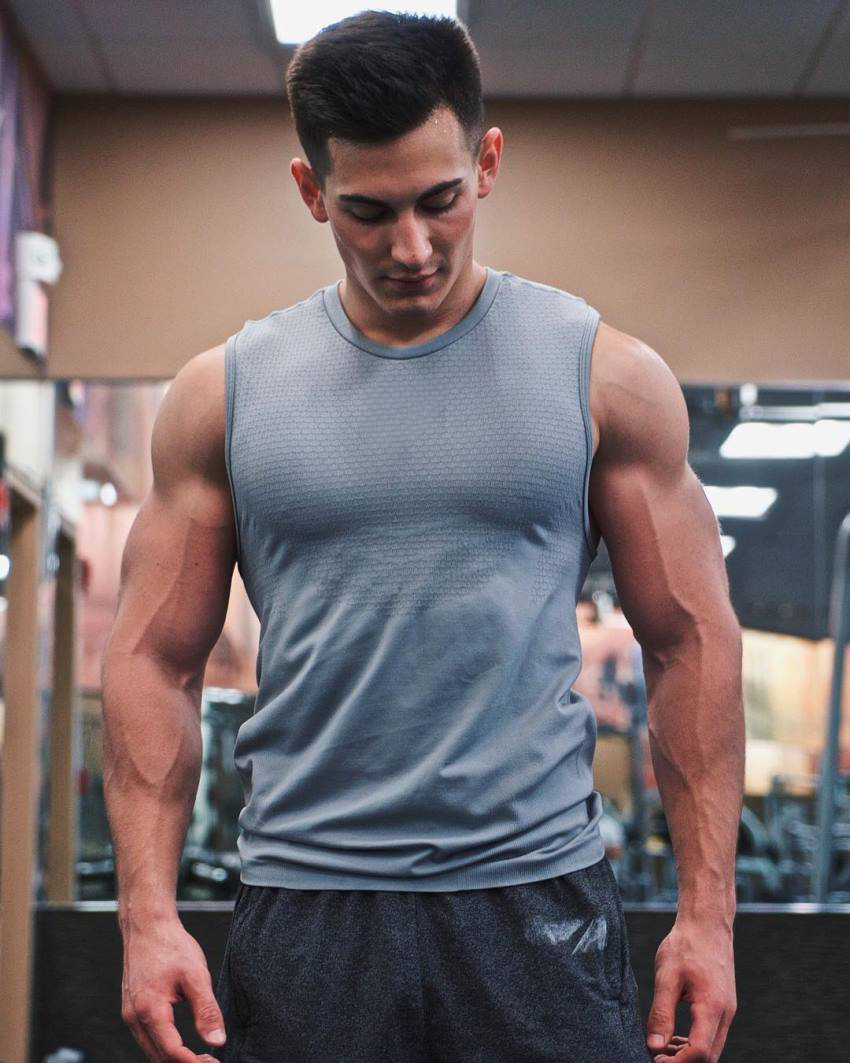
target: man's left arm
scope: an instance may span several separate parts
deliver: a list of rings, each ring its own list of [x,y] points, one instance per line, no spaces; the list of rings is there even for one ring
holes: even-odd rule
[[[732,927],[736,908],[735,860],[744,784],[745,735],[741,675],[741,630],[731,604],[717,520],[701,484],[687,460],[689,428],[686,405],[678,382],[660,356],[638,340],[600,323],[592,358],[591,404],[600,439],[591,469],[590,510],[605,540],[620,604],[642,650],[647,691],[650,752],[671,836],[678,875],[678,909],[674,927],[658,948],[655,993],[648,1026],[648,1047],[676,1055],[677,1063],[717,1063],[736,1008]],[[678,1000],[689,1001],[693,1018],[688,1043],[672,1034]],[[660,1046],[650,1039],[653,1032],[663,1037]]]

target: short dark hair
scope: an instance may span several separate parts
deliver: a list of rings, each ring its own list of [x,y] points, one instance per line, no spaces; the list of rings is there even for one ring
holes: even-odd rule
[[[355,143],[383,144],[418,128],[439,106],[447,106],[454,112],[463,131],[469,151],[477,158],[485,122],[478,53],[466,27],[458,19],[366,10],[327,26],[296,49],[286,71],[286,91],[298,137],[322,190],[332,165],[327,141],[332,137]]]

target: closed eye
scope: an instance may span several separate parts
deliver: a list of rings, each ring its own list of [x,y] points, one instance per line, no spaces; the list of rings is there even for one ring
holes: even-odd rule
[[[452,208],[460,197],[456,194],[450,202],[444,205],[432,207],[422,207],[428,214],[438,215],[446,212]],[[361,223],[368,224],[377,222],[383,219],[385,213],[381,213],[367,217],[356,214],[352,211],[349,211],[350,216]]]

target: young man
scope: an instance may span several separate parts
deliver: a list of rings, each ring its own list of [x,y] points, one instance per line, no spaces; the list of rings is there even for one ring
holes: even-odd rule
[[[197,1027],[224,1060],[369,1063],[554,1061],[619,1063],[675,1056],[680,1063],[717,1063],[736,1007],[733,959],[734,862],[743,780],[740,632],[731,606],[715,516],[687,460],[688,424],[681,389],[661,358],[640,341],[606,325],[582,298],[473,260],[474,213],[496,181],[504,143],[498,127],[485,130],[477,55],[464,27],[457,22],[367,11],[328,28],[298,50],[286,84],[305,160],[293,159],[290,171],[313,218],[330,226],[345,268],[342,281],[244,328],[181,368],[164,400],[152,436],[153,487],[127,538],[118,613],[104,658],[105,792],[116,850],[125,963],[123,1016],[151,1060],[197,1061],[173,1026],[173,1001],[190,1000]],[[675,847],[680,887],[676,923],[659,948],[649,1030],[643,1031],[619,891],[598,830],[602,805],[591,776],[596,729],[592,705],[572,688],[582,663],[574,608],[601,534],[606,538],[621,604],[643,648],[652,754]],[[177,868],[197,786],[201,751],[198,711],[205,663],[223,624],[234,562],[261,621],[256,714],[239,731],[234,758],[247,792],[240,825],[241,881],[216,996],[200,947],[183,929],[174,905]],[[690,1038],[673,1035],[678,1000],[691,1003]]]

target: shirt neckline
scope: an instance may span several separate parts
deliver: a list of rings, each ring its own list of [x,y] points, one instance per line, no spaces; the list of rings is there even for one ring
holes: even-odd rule
[[[394,358],[408,358],[421,356],[443,348],[459,339],[475,327],[488,311],[496,296],[504,271],[497,271],[486,265],[487,276],[477,299],[465,316],[447,331],[419,344],[401,347],[391,347],[380,344],[367,337],[356,328],[346,314],[339,295],[341,280],[322,289],[324,306],[330,321],[341,336],[356,347],[376,356]]]

